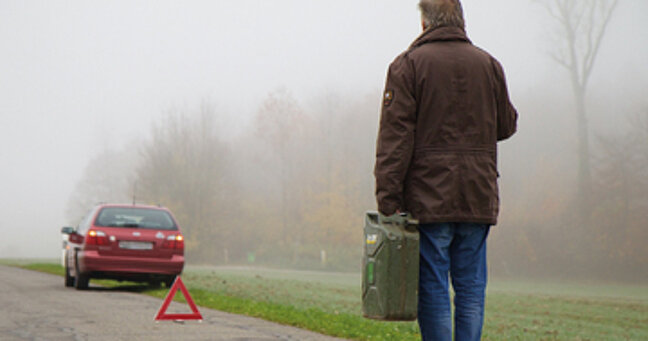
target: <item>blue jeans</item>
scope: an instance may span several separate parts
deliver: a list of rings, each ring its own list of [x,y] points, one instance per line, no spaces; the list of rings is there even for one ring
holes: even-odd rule
[[[452,324],[448,282],[448,275],[450,274],[455,295],[454,301],[455,305],[455,341],[480,340],[483,323],[485,291],[487,279],[486,240],[490,229],[490,225],[467,223],[435,223],[435,224],[420,224],[420,269],[418,311],[418,319],[423,341],[441,340],[452,341]]]

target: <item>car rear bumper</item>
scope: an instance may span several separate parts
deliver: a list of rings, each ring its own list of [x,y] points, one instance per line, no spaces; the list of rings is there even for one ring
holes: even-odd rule
[[[184,255],[174,255],[170,258],[166,259],[137,257],[127,257],[99,255],[97,251],[82,251],[78,258],[80,271],[84,273],[100,272],[105,273],[126,273],[149,274],[176,275],[181,274],[184,264]]]

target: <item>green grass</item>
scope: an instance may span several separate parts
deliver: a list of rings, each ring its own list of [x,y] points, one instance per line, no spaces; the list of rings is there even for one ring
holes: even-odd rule
[[[189,267],[182,276],[194,299],[199,306],[257,317],[330,335],[357,340],[420,340],[416,323],[387,323],[368,320],[361,317],[359,275],[350,274],[241,268]],[[483,340],[648,340],[648,287],[591,283],[585,284],[572,282],[504,281],[493,280],[489,285],[486,308]],[[152,289],[136,284],[92,280],[97,283],[120,290],[138,291],[161,298],[166,295],[167,289]],[[64,270],[57,264],[39,263],[21,263],[24,268],[62,275]]]

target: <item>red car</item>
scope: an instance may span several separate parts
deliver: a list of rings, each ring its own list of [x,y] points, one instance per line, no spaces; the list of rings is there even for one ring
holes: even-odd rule
[[[184,264],[184,240],[177,223],[168,209],[154,206],[101,204],[92,209],[76,229],[69,227],[64,227],[61,232],[69,235],[65,253],[65,286],[69,287],[74,286],[78,289],[87,289],[90,278],[125,280],[140,282],[147,282],[155,286],[164,283],[169,287],[177,275],[181,274]]]

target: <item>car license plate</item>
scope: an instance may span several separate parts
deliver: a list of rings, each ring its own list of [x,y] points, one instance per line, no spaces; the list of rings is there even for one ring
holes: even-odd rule
[[[123,249],[138,250],[152,250],[153,248],[153,244],[149,242],[127,241],[120,241],[119,243],[119,247]]]

